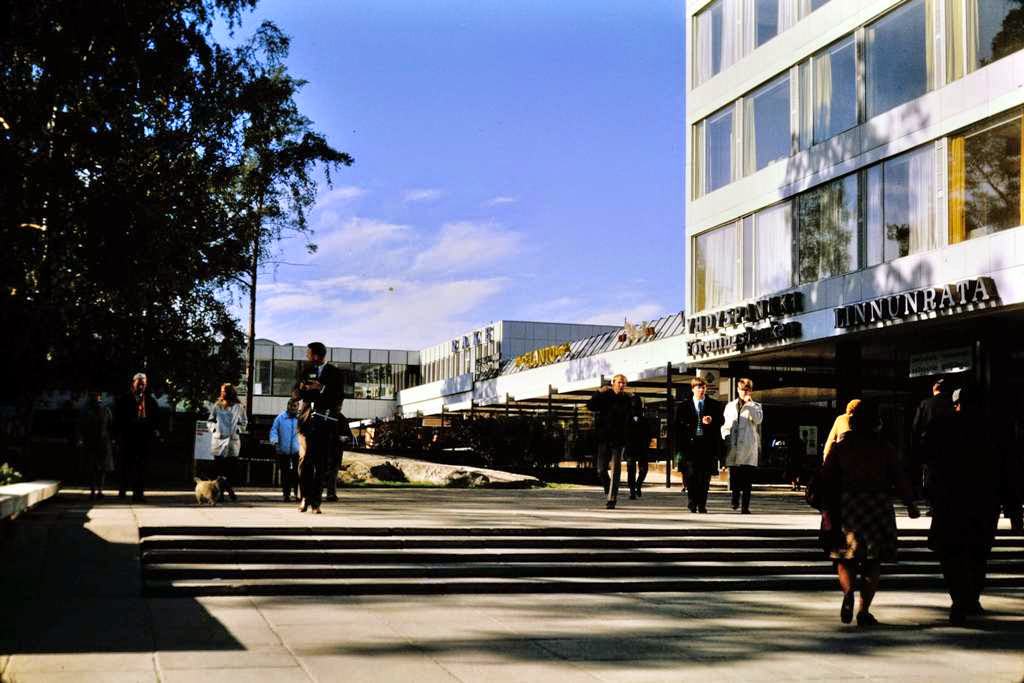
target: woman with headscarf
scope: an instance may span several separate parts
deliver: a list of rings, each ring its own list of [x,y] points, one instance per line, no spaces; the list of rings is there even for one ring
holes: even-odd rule
[[[899,464],[895,450],[878,437],[879,418],[874,403],[862,400],[848,415],[850,429],[832,447],[822,469],[822,486],[826,494],[826,512],[833,531],[829,553],[835,564],[843,597],[840,615],[842,623],[849,623],[853,620],[856,585],[859,577],[861,602],[856,617],[858,626],[872,626],[878,623],[869,610],[878,589],[882,562],[896,562],[897,536],[895,513],[890,497],[894,488],[906,505],[909,517],[916,518],[920,515],[914,503],[911,488]]]
[[[236,390],[232,384],[226,383],[221,385],[219,397],[211,409],[210,415],[207,421],[212,434],[211,443],[211,452],[214,458],[215,476],[224,477],[221,490],[227,492],[232,502],[238,500],[230,482],[235,479],[236,464],[240,453],[241,443],[240,435],[247,425],[247,418],[244,408],[240,403]]]

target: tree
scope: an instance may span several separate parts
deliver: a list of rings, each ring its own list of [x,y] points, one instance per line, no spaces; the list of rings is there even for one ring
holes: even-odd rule
[[[215,43],[210,32],[216,20],[234,28],[256,0],[184,0],[157,2],[40,0],[29,3],[6,3],[0,14],[0,238],[8,251],[0,269],[0,323],[5,327],[0,366],[5,391],[28,402],[40,388],[123,389],[134,371],[146,369],[155,388],[194,405],[200,404],[220,381],[240,376],[242,334],[224,302],[223,292],[255,262],[260,263],[285,224],[305,228],[304,211],[316,186],[308,173],[317,161],[352,162],[311,130],[291,99],[301,82],[289,77],[282,61],[288,42],[270,23],[261,27],[256,39],[232,50]]]
[[[317,185],[313,173],[321,167],[330,186],[332,167],[352,165],[352,156],[331,147],[323,136],[311,129],[311,121],[299,112],[293,98],[305,82],[289,75],[284,65],[290,41],[272,23],[264,23],[250,43],[239,50],[239,62],[244,65],[244,82],[240,90],[240,108],[243,112],[242,149],[236,171],[237,181],[233,196],[236,238],[246,262],[243,284],[249,296],[249,314],[246,374],[246,409],[251,418],[253,397],[256,296],[260,267],[273,261],[273,247],[288,233],[308,235],[307,213],[316,200]]]

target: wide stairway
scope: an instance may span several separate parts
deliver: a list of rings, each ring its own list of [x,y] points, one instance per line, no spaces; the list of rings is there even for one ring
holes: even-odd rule
[[[532,528],[400,528],[144,527],[140,529],[143,589],[152,596],[400,594],[457,593],[549,593],[754,590],[828,590],[836,586],[833,568],[818,547],[817,531],[790,529]],[[886,589],[940,588],[941,574],[935,555],[927,549],[925,531],[903,531],[900,535],[900,564],[883,569]],[[1024,587],[1024,537],[1003,532],[997,539],[989,571],[989,587]]]

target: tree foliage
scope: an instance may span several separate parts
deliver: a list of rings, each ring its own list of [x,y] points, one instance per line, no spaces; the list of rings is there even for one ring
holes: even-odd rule
[[[352,159],[330,147],[299,112],[293,98],[302,82],[290,76],[284,64],[289,41],[271,24],[263,24],[251,41],[229,48],[214,42],[211,31],[217,21],[235,28],[256,0],[165,0],[156,2],[38,0],[5,4],[0,17],[0,236],[7,252],[0,268],[0,321],[4,328],[0,367],[6,390],[24,395],[44,387],[123,389],[134,371],[146,368],[156,389],[198,404],[217,383],[240,376],[243,335],[224,302],[223,292],[249,270],[254,245],[266,252],[286,225],[305,230],[305,213],[316,194],[312,171],[319,162],[348,164]]]

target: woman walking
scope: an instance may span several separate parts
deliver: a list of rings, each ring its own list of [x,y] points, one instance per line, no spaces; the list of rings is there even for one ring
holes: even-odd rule
[[[906,505],[909,518],[916,518],[920,515],[914,503],[911,488],[898,462],[895,450],[880,440],[876,433],[879,423],[877,410],[871,401],[862,401],[849,415],[850,430],[832,447],[822,469],[821,484],[826,494],[826,509],[834,530],[829,549],[830,557],[834,560],[843,597],[840,615],[843,624],[853,621],[855,593],[859,581],[861,602],[856,616],[858,626],[872,626],[878,623],[869,610],[879,586],[882,561],[896,562],[897,536],[895,513],[889,496],[894,487]]]
[[[731,504],[733,510],[739,509],[742,501],[741,514],[750,514],[750,503],[754,470],[758,466],[761,443],[761,425],[763,418],[763,411],[761,405],[752,399],[753,384],[751,379],[741,378],[738,382],[738,398],[728,403],[724,410],[724,423],[720,430],[727,449],[725,464],[729,467],[729,477],[732,494]]]
[[[219,397],[212,408],[207,422],[212,433],[211,452],[214,458],[216,476],[224,478],[221,490],[227,492],[232,502],[236,501],[237,497],[231,483],[236,477],[236,464],[240,453],[241,443],[240,435],[247,425],[247,419],[244,408],[240,403],[236,390],[232,384],[226,383],[221,385]]]

